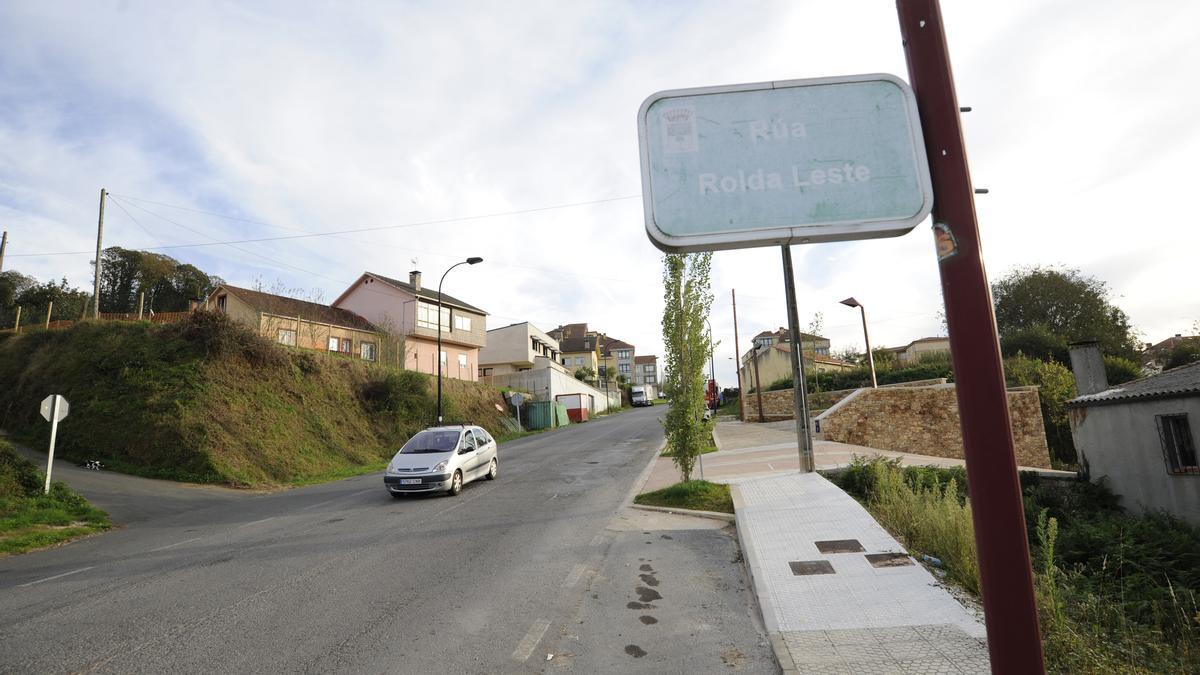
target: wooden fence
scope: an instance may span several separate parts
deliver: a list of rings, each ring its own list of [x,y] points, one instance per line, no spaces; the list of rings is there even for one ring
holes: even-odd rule
[[[0,332],[11,332],[15,330],[34,329],[48,329],[52,330],[63,329],[78,323],[77,319],[52,320],[47,325],[43,319],[30,321],[22,317],[21,325],[17,327],[8,327],[0,330]],[[176,312],[144,313],[142,320],[157,324],[168,324],[186,320],[193,313],[189,311]],[[101,313],[98,319],[102,321],[139,321],[136,313]],[[84,320],[96,320],[89,317]]]

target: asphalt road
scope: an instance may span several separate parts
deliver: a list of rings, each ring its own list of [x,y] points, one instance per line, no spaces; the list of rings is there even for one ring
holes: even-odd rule
[[[269,495],[184,487],[109,473],[56,469],[56,477],[73,484],[127,527],[62,547],[0,560],[0,670],[7,672],[346,672],[537,672],[548,670],[651,672],[772,672],[774,668],[728,527],[622,509],[622,503],[661,443],[660,408],[631,411],[502,445],[500,480],[474,482],[457,498],[418,496],[393,501],[378,474]]]

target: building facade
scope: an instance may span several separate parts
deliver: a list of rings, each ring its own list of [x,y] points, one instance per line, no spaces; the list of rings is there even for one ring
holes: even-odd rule
[[[1127,508],[1136,511],[1164,510],[1194,523],[1200,523],[1200,463],[1197,456],[1197,430],[1200,425],[1200,361],[1112,387],[1108,385],[1102,356],[1096,343],[1072,344],[1071,359],[1079,396],[1067,403],[1073,438],[1082,467],[1092,481],[1104,480]]]
[[[631,383],[635,385],[658,385],[660,380],[657,364],[657,356],[653,355],[646,355],[644,356],[636,356],[634,360],[634,375]]]
[[[367,271],[331,305],[336,308],[347,310],[366,318],[384,334],[402,336],[405,350],[404,368],[432,374],[437,372],[439,358],[437,340],[440,332],[442,345],[440,357],[443,375],[451,378],[476,381],[479,373],[479,351],[487,343],[486,312],[448,294],[442,294],[442,311],[439,317],[437,291],[424,288],[421,283],[421,272],[412,271],[408,283]]]
[[[547,367],[565,371],[561,361],[562,355],[558,341],[528,322],[523,322],[487,331],[486,345],[479,350],[479,376],[499,375]]]

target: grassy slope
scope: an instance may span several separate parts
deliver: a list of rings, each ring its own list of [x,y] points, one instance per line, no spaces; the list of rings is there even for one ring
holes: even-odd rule
[[[0,340],[0,382],[14,383],[0,391],[0,426],[36,446],[47,443],[49,427],[38,414],[38,402],[50,393],[64,394],[71,404],[70,416],[59,425],[58,450],[72,460],[99,459],[110,468],[153,477],[244,485],[290,484],[343,476],[379,467],[407,437],[434,419],[433,378],[328,354],[280,347],[214,315],[199,315],[189,323],[163,326],[140,323],[85,323],[66,330],[25,334]],[[502,400],[496,391],[468,382],[444,381],[447,421],[476,423],[499,435],[501,414],[493,406]]]
[[[32,463],[17,454],[9,443],[0,438],[0,557],[60,543],[109,528],[111,524],[104,512],[91,506],[61,482],[54,482],[48,495],[43,494],[44,476]]]

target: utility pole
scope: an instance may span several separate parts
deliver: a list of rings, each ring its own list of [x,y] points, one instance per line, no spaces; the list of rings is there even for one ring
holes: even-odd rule
[[[897,7],[902,42],[922,124],[934,194],[933,225],[953,364],[972,511],[990,660],[993,673],[1045,673],[1021,490],[1017,472],[1003,368],[992,299],[984,267],[960,115],[939,3],[935,0],[898,0]]]
[[[48,305],[45,322],[45,328],[48,329],[50,325],[53,306],[53,301],[49,301]]]
[[[94,273],[93,317],[99,319],[99,298],[101,279],[102,262],[101,262],[103,242],[103,232],[105,204],[107,192],[103,187],[100,192],[99,212],[98,223],[96,253]]]
[[[20,323],[22,310],[22,306],[18,305],[17,308],[15,318],[14,333],[19,333]]]
[[[792,336],[791,357],[794,385],[793,389],[794,399],[794,410],[798,440],[800,473],[814,472],[815,468],[806,393],[806,377],[802,354],[802,335],[800,331],[790,244],[783,244],[782,255],[789,327]]]
[[[731,295],[733,311],[733,319],[735,338],[735,367],[737,378],[739,393],[739,403],[740,419],[744,422],[746,417],[745,410],[746,392],[743,385],[741,374],[741,367],[736,308],[736,293],[735,289],[731,289]]]
[[[4,231],[0,239],[0,272],[4,271],[3,270],[4,256],[7,244],[7,231]]]
[[[139,291],[138,315],[138,319],[140,322],[143,318],[144,300],[144,291]]]

